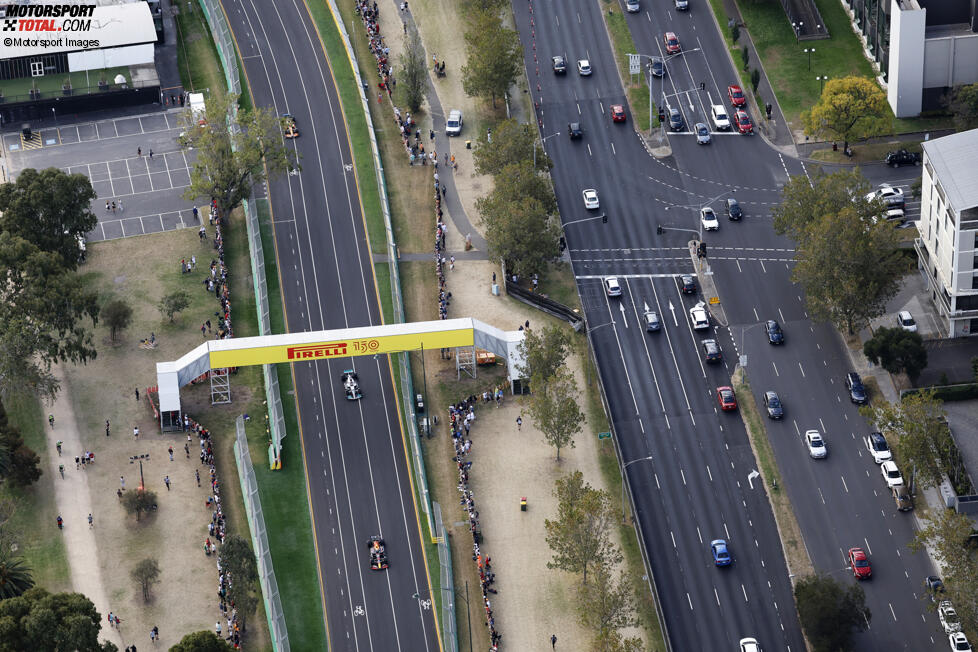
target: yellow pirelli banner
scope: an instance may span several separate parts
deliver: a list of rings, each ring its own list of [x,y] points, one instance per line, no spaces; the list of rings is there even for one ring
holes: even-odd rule
[[[211,369],[281,363],[308,362],[332,358],[393,353],[408,351],[474,346],[474,328],[461,328],[436,332],[400,334],[287,345],[256,346],[231,350],[209,351],[209,361]]]

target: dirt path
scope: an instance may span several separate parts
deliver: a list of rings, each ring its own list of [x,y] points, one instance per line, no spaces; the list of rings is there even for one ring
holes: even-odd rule
[[[102,515],[94,512],[89,487],[88,473],[98,473],[101,467],[97,456],[95,465],[76,468],[74,460],[76,455],[80,456],[88,450],[83,445],[62,369],[58,367],[54,371],[63,386],[56,399],[48,409],[55,418],[54,429],[48,428],[50,435],[47,448],[47,471],[55,480],[55,495],[57,507],[64,522],[63,535],[73,590],[87,596],[104,619],[111,610],[103,582],[94,529],[87,522],[88,515],[93,514],[95,528],[99,526]],[[122,636],[103,620],[100,640],[110,640],[118,646],[123,646]],[[59,467],[62,463],[65,467],[64,480],[60,478]],[[63,442],[60,458],[56,446],[59,440]],[[51,515],[51,525],[54,529],[56,515]]]

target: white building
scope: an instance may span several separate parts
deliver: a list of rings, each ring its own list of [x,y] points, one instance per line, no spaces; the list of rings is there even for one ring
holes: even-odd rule
[[[939,325],[945,336],[954,337],[978,334],[978,252],[975,247],[978,230],[978,166],[975,161],[978,150],[978,128],[923,143],[923,171],[921,193],[921,217],[918,223],[919,237],[914,244],[919,258],[918,264],[928,280],[931,297],[938,310]]]

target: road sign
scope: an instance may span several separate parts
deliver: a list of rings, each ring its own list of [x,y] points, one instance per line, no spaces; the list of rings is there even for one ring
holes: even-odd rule
[[[611,432],[599,432],[598,434],[598,438],[599,440],[611,438],[612,434]]]
[[[637,54],[629,54],[629,74],[632,75],[641,74],[640,56]]]
[[[709,302],[711,305],[715,305],[720,303],[719,297],[713,296],[715,297],[710,297]]]

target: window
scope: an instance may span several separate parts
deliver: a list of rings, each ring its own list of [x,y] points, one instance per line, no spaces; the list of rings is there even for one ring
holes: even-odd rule
[[[30,61],[31,71],[31,77],[39,77],[44,76],[44,66],[42,61],[37,60],[37,61]]]

